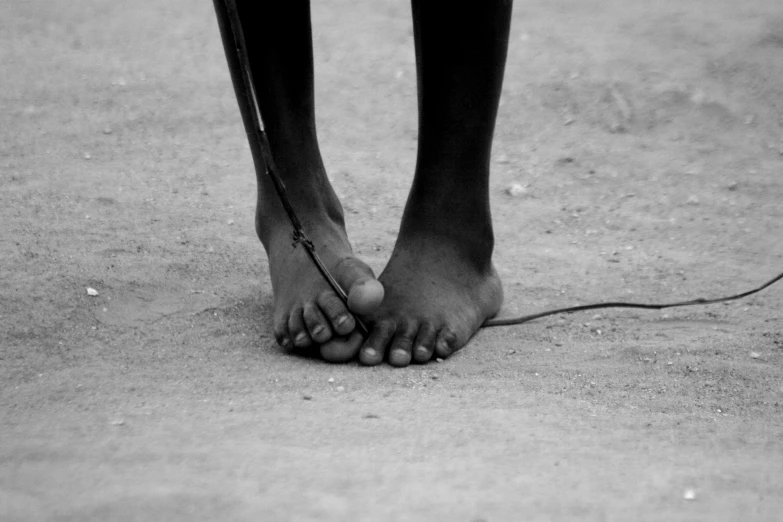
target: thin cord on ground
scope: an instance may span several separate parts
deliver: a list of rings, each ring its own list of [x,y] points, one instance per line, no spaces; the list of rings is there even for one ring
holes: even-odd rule
[[[251,153],[257,166],[261,166],[271,178],[279,198],[293,227],[293,240],[294,246],[301,244],[316,268],[347,307],[347,295],[330,273],[319,257],[312,242],[308,239],[287,195],[285,186],[277,173],[269,145],[262,126],[250,69],[248,57],[238,13],[234,0],[214,0],[219,20],[224,29],[230,31],[234,44],[235,55],[228,57],[229,69],[235,77],[235,87],[238,91],[239,105],[251,143]],[[481,328],[517,325],[548,316],[567,313],[605,308],[631,308],[656,310],[677,307],[712,304],[740,299],[756,293],[783,279],[783,272],[760,286],[748,291],[729,296],[708,299],[702,298],[672,303],[652,304],[625,302],[608,302],[566,307],[513,318],[493,318],[484,322]],[[355,317],[358,331],[366,338],[370,332],[359,318]]]

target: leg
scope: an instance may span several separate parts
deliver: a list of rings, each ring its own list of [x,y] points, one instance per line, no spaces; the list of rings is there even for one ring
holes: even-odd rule
[[[419,91],[419,139],[416,172],[392,258],[380,278],[386,290],[386,298],[373,317],[374,326],[370,337],[360,351],[360,360],[366,364],[379,364],[387,351],[391,365],[404,366],[412,361],[424,363],[433,356],[446,357],[466,344],[484,321],[498,312],[502,302],[502,287],[491,262],[493,238],[488,189],[490,153],[505,64],[512,4],[510,0],[412,0]]]
[[[382,289],[369,268],[354,257],[346,236],[342,208],[326,176],[316,137],[313,84],[313,63],[309,5],[308,0],[293,0],[285,2],[257,2],[238,0],[237,6],[247,47],[256,96],[274,158],[295,209],[324,262],[352,300],[368,301],[362,297],[375,296],[376,306],[382,297]],[[271,181],[257,163],[258,191],[256,229],[268,256],[274,296],[275,337],[283,347],[305,347],[318,342],[326,360],[341,360],[346,352],[354,354],[360,342],[358,334],[352,336],[347,345],[332,336],[346,336],[354,330],[355,322],[342,303],[311,264],[302,248],[292,248],[292,228],[274,191]],[[223,0],[214,1],[237,96],[242,96],[242,82],[227,14]],[[245,120],[246,129],[252,123]]]

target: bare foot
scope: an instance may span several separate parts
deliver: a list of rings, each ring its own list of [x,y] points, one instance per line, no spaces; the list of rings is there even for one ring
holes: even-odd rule
[[[274,334],[277,341],[284,348],[305,348],[317,343],[325,360],[332,362],[344,362],[353,358],[362,342],[361,336],[354,331],[356,324],[353,316],[313,265],[302,246],[292,246],[292,226],[285,216],[275,194],[260,194],[256,222],[257,231],[267,253],[274,296]],[[326,266],[347,294],[354,313],[366,313],[374,310],[383,299],[383,289],[368,266],[355,257],[347,238],[341,206],[329,185],[321,187],[316,203],[303,204],[301,196],[294,192],[292,196],[297,213],[309,238],[313,241],[317,252]]]
[[[406,366],[412,362],[425,363],[434,357],[446,358],[466,344],[486,319],[495,315],[501,307],[503,295],[500,279],[490,262],[477,262],[452,237],[422,233],[414,234],[401,232],[389,263],[379,279],[386,290],[385,299],[372,317],[373,327],[371,334],[359,353],[360,362],[369,365],[376,365],[383,361],[386,354],[391,365]]]

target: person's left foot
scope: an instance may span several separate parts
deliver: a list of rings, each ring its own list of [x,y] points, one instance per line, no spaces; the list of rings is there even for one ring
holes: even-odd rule
[[[481,268],[465,254],[464,249],[446,236],[422,234],[400,234],[388,265],[379,278],[385,289],[385,297],[380,306],[369,318],[372,325],[371,334],[359,351],[359,361],[367,365],[378,365],[388,356],[389,363],[395,366],[406,366],[412,362],[425,363],[434,357],[445,358],[466,345],[485,320],[495,315],[501,307],[503,295],[500,279],[490,262]],[[343,354],[341,358],[348,358],[352,354]]]

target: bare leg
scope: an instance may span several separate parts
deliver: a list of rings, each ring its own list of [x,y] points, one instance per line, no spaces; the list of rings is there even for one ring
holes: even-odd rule
[[[419,91],[419,142],[415,178],[406,206],[398,238],[390,261],[380,278],[386,290],[386,298],[373,316],[374,328],[358,357],[364,364],[379,364],[387,353],[391,365],[404,366],[413,361],[423,363],[435,356],[446,357],[465,345],[486,319],[496,314],[502,303],[502,286],[490,260],[494,244],[488,193],[490,153],[505,64],[512,6],[510,0],[412,0]]]
[[[367,293],[378,296],[377,303],[383,294],[369,267],[354,257],[345,232],[343,211],[325,172],[316,136],[313,83],[313,59],[309,1],[259,2],[238,0],[237,5],[249,54],[251,72],[261,113],[278,170],[287,187],[293,206],[324,262],[343,288],[354,298]],[[348,341],[334,336],[346,336],[354,332],[355,322],[342,303],[311,264],[302,248],[292,248],[292,228],[276,196],[270,180],[256,164],[258,187],[256,231],[267,253],[274,295],[274,334],[283,347],[305,347],[315,343],[321,344],[322,355],[328,360],[342,361],[346,353],[353,356],[362,341],[356,331]],[[229,63],[236,63],[228,28],[220,26]],[[235,90],[242,79],[233,76],[235,67],[231,67]],[[224,8],[221,1],[215,1],[217,12]]]

